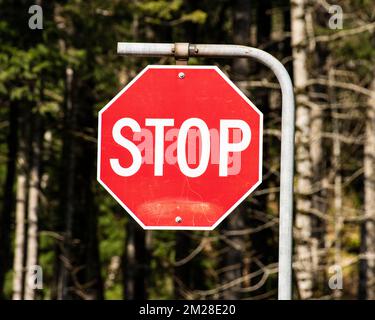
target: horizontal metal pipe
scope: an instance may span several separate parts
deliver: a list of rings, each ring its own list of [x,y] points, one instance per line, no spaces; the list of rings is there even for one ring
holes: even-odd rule
[[[229,57],[233,58],[246,57],[250,56],[252,51],[257,49],[250,47],[238,45],[228,45],[206,44],[190,44],[190,55],[198,57]]]
[[[236,58],[253,56],[260,52],[264,52],[265,51],[250,47],[238,45],[228,45],[206,44],[189,44],[189,56],[194,57],[227,57]],[[154,57],[165,56],[174,56],[175,43],[147,43],[125,42],[119,42],[117,46],[117,53],[121,55],[134,56]]]
[[[153,57],[170,56],[174,56],[174,44],[166,43],[137,43],[119,42],[117,45],[117,53],[122,55],[135,56]]]

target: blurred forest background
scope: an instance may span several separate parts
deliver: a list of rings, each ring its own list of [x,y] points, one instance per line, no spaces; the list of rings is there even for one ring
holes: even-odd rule
[[[277,81],[269,70],[252,61],[240,60],[190,59],[190,64],[217,64],[246,93],[265,115],[263,184],[213,232],[143,231],[96,181],[97,112],[147,64],[175,64],[173,59],[126,58],[116,54],[117,41],[178,42],[236,44],[249,45],[263,49],[278,57],[287,68],[294,81],[297,104],[297,112],[293,286],[295,299],[375,299],[375,4],[373,0],[199,0],[107,0],[40,1],[0,0],[0,298],[5,299],[261,299],[276,299],[277,293],[278,209],[281,99]],[[43,269],[43,290],[31,290],[27,283],[26,274],[30,267],[39,264]],[[27,11],[34,3],[43,7],[43,30],[32,30],[27,26],[31,15]],[[343,9],[343,29],[330,29],[328,23],[333,14],[330,9],[336,3]],[[330,277],[343,275],[343,290],[329,288]]]

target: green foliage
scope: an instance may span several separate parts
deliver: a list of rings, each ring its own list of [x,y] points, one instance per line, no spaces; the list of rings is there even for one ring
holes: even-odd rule
[[[136,3],[136,8],[141,12],[147,16],[154,16],[160,19],[165,20],[171,20],[183,5],[183,0],[174,0],[170,1],[162,0],[158,0],[156,1],[141,1]]]
[[[181,21],[186,22],[188,21],[199,24],[204,24],[207,18],[207,13],[201,10],[196,10],[190,13],[184,14],[181,17]]]
[[[118,282],[117,281],[114,285],[106,290],[106,294],[105,298],[108,300],[122,300],[123,292],[122,294],[123,286]]]
[[[332,48],[336,54],[346,60],[350,59],[355,60],[364,60],[375,61],[374,42],[372,33],[364,33],[359,35],[343,41],[338,44],[332,44]]]
[[[41,232],[39,239],[39,259],[38,264],[42,267],[43,273],[43,283],[50,283],[53,278],[55,269],[53,268],[56,257],[54,247],[55,249],[57,239],[55,239],[50,234]],[[42,293],[45,300],[50,298],[50,286],[44,286]]]
[[[117,216],[107,211],[107,214],[102,214],[99,219],[100,240],[100,248],[101,256],[104,261],[108,261],[114,256],[122,256],[125,240],[124,236],[125,224],[125,213],[120,212]]]
[[[150,23],[157,24],[170,23],[171,25],[175,25],[186,22],[190,22],[198,24],[204,24],[207,18],[207,13],[204,11],[199,9],[188,12],[185,12],[184,7],[184,1],[180,0],[167,1],[163,0],[159,0],[157,1],[141,1],[136,3],[135,8],[136,12],[145,16],[146,21]]]
[[[5,278],[4,295],[7,299],[11,299],[13,290],[13,270],[10,270],[6,273]]]

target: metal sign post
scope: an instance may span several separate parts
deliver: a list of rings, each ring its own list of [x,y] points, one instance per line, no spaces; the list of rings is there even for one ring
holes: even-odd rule
[[[245,46],[233,45],[200,44],[178,43],[133,43],[119,42],[117,49],[117,53],[123,55],[131,56],[158,57],[166,56],[175,57],[177,61],[188,60],[189,57],[211,57],[244,58],[252,58],[269,67],[275,74],[280,84],[282,95],[282,110],[280,184],[279,225],[279,265],[278,288],[278,300],[290,300],[292,296],[292,232],[293,210],[293,187],[294,153],[295,111],[293,87],[289,74],[281,62],[267,52],[254,48]]]

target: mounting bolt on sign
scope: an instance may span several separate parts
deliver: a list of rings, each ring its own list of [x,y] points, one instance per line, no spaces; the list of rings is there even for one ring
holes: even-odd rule
[[[212,230],[229,214],[261,183],[262,155],[262,135],[263,115],[235,85],[216,66],[178,66],[148,66],[99,112],[98,149],[98,180],[103,186],[144,229],[171,229]]]

